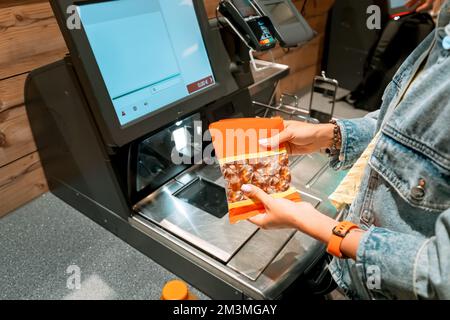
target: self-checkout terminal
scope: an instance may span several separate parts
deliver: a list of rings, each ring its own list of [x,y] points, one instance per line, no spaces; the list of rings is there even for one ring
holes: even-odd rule
[[[208,21],[202,0],[115,0],[89,1],[55,0],[51,4],[70,52],[64,59],[31,72],[26,83],[26,106],[51,192],[177,275],[214,298],[234,299],[249,298],[280,298],[312,268],[323,252],[323,247],[307,236],[293,230],[269,231],[261,230],[246,221],[232,226],[228,221],[224,182],[217,163],[205,164],[202,160],[210,145],[203,137],[209,123],[225,118],[255,116],[248,87],[241,87],[230,70],[232,62],[221,38],[221,24]],[[303,170],[297,164],[309,161],[312,166],[325,165],[324,159],[301,157],[292,160],[293,172]],[[304,200],[319,205],[325,205],[322,197],[311,190],[305,192],[299,187]],[[66,22],[69,17],[68,8],[75,6],[81,28],[69,28]],[[300,185],[313,178],[313,174],[307,170],[293,180]]]

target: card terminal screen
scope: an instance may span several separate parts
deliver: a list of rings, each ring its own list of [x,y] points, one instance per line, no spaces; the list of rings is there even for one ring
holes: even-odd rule
[[[400,8],[405,6],[407,2],[406,0],[389,0],[389,5],[391,9],[393,9]]]
[[[288,25],[296,23],[298,21],[297,18],[294,13],[291,9],[286,3],[281,1],[281,2],[274,3],[270,4],[266,4],[266,6],[270,12],[270,16],[274,21],[276,24],[281,25]]]
[[[250,1],[251,0],[233,0],[233,3],[241,15],[241,16],[245,18],[254,16],[258,16],[258,14],[255,9],[252,5]]]

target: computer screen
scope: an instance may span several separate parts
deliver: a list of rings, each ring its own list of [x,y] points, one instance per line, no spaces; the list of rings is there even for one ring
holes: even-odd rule
[[[407,1],[405,0],[389,0],[389,4],[390,8],[395,9],[395,8],[404,7],[406,5]]]
[[[388,5],[389,3],[389,9],[388,11],[391,16],[391,18],[398,16],[410,14],[410,13],[414,12],[418,5],[418,4],[413,5],[415,6],[409,7],[407,5],[408,1],[406,0],[389,0]]]
[[[112,0],[101,2],[79,4],[77,10],[90,45],[112,101],[121,126],[126,125],[157,110],[214,85],[215,80],[201,32],[192,0]]]

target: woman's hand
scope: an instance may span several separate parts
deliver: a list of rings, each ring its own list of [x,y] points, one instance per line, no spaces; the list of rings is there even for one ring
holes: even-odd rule
[[[287,149],[288,153],[294,155],[312,153],[319,151],[323,148],[327,148],[331,146],[333,142],[334,132],[333,134],[334,124],[313,124],[296,121],[284,121],[285,128],[281,133],[269,139],[264,139],[259,142],[264,147],[276,148],[279,144],[284,143]]]
[[[253,199],[258,200],[265,205],[266,213],[254,217],[249,219],[250,222],[264,229],[272,229],[293,228],[305,233],[314,238],[326,244],[329,242],[333,229],[339,222],[321,213],[310,204],[305,202],[296,203],[286,199],[275,199],[256,186],[250,185],[243,185],[242,190],[247,196]],[[341,250],[345,256],[355,259],[359,245],[364,232],[357,229],[349,233],[341,243]]]
[[[273,229],[294,228],[298,228],[300,224],[301,216],[306,211],[315,211],[318,213],[311,204],[304,202],[297,203],[286,199],[278,199],[272,197],[256,186],[250,185],[242,185],[242,191],[250,198],[258,200],[264,204],[267,213],[264,213],[248,220],[263,229]]]
[[[256,186],[250,185],[243,185],[242,190],[248,197],[261,202],[265,207],[266,213],[254,217],[248,220],[263,229],[276,229],[291,228],[299,230],[327,244],[333,231],[331,230],[338,224],[335,220],[321,213],[313,207],[310,203],[304,202],[297,203],[286,199],[277,199],[272,197]]]
[[[418,7],[414,10],[418,12],[425,11],[432,9],[435,2],[441,4],[442,1],[436,0],[409,0],[406,4],[407,7],[412,7],[416,5],[418,5]]]

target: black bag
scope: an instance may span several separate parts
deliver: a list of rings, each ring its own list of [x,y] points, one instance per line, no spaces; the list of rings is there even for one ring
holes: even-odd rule
[[[379,109],[384,91],[398,69],[404,61],[435,27],[432,17],[427,13],[414,13],[396,20],[390,20],[384,29],[381,36],[372,53],[367,59],[364,71],[364,78],[354,91],[342,99],[358,108],[373,111]]]

